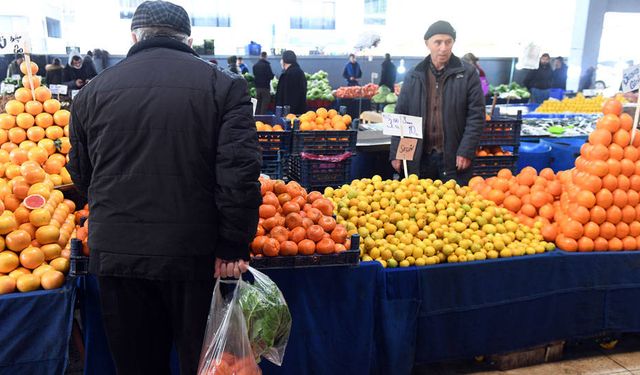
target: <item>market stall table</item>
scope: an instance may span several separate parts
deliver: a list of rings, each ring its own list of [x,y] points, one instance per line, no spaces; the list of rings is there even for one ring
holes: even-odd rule
[[[68,346],[72,328],[74,306],[76,291],[73,281],[68,281],[62,288],[50,290],[42,290],[25,293],[14,293],[0,296],[0,344],[0,374],[28,374],[32,375],[47,374],[63,374],[68,361]]]

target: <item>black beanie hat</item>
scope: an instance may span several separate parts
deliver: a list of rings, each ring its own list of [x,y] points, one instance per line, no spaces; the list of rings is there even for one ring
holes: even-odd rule
[[[297,57],[294,52],[290,50],[287,50],[283,52],[282,58],[283,62],[288,64],[292,64],[297,62]]]
[[[424,39],[427,40],[434,35],[441,34],[450,35],[455,41],[456,37],[456,32],[449,22],[440,20],[432,24],[428,29],[424,36]]]

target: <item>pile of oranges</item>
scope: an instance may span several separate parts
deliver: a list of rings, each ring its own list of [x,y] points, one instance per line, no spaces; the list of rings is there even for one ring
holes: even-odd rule
[[[284,181],[261,178],[260,179],[263,202],[259,209],[260,218],[255,237],[251,244],[251,249],[254,256],[285,256],[323,254],[330,254],[345,251],[351,247],[350,241],[347,237],[347,230],[343,225],[337,224],[333,216],[334,207],[332,202],[316,191],[309,193],[297,183],[293,181],[285,184]]]
[[[347,114],[341,115],[334,109],[328,110],[324,108],[320,108],[314,112],[315,111],[309,111],[299,117],[300,123],[300,131],[323,130],[347,130],[352,122],[351,116]],[[286,118],[289,120],[295,119],[295,116],[290,115]]]
[[[493,156],[511,156],[512,154],[511,152],[507,150],[503,150],[501,146],[480,146],[476,151],[476,156],[480,157]]]
[[[274,125],[266,124],[261,121],[256,121],[256,130],[259,131],[277,132],[281,132],[285,130],[284,129],[281,125],[278,124]]]
[[[530,167],[523,169],[518,176],[512,176],[509,170],[501,170],[497,177],[488,179],[474,178],[470,181],[470,186],[487,198],[518,214],[519,219],[529,226],[536,221],[544,222],[542,233],[546,240],[554,240],[561,249],[568,251],[608,251],[637,250],[640,246],[640,132],[633,129],[633,118],[627,114],[622,113],[622,104],[616,100],[609,100],[604,103],[602,111],[604,116],[599,119],[595,129],[581,149],[581,155],[575,160],[575,168],[555,174],[549,169],[542,170],[539,175]]]
[[[41,288],[50,289],[61,287],[64,282],[64,274],[69,270],[69,242],[75,228],[75,203],[65,199],[62,192],[53,188],[72,181],[64,166],[68,160],[66,156],[71,147],[68,136],[70,112],[60,109],[60,103],[51,97],[51,92],[45,87],[40,86],[40,77],[34,75],[39,70],[35,63],[30,64],[32,82],[25,76],[23,87],[15,91],[15,99],[6,102],[5,113],[0,114],[0,291],[0,293],[27,292]],[[23,73],[27,74],[27,64],[23,63],[20,67]]]

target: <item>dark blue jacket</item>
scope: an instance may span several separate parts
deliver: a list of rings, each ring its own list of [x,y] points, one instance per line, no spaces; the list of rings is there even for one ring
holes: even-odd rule
[[[347,84],[351,86],[358,85],[357,79],[361,78],[362,76],[362,72],[360,67],[358,63],[356,62],[354,63],[348,62],[345,67],[343,73],[343,77],[347,80]],[[353,77],[356,79],[352,81],[351,81],[349,77]]]

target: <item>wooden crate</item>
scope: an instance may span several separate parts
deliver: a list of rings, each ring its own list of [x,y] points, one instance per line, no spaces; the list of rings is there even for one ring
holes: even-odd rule
[[[544,345],[538,346],[523,350],[507,353],[494,355],[490,356],[490,363],[499,370],[504,371],[522,367],[526,367],[559,360],[562,359],[565,341],[557,341]]]

